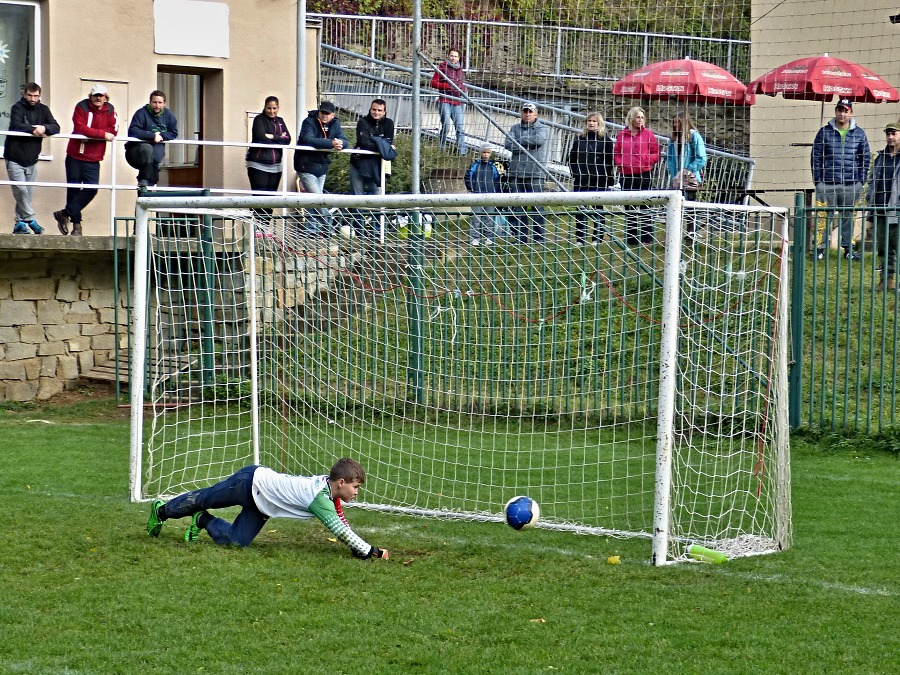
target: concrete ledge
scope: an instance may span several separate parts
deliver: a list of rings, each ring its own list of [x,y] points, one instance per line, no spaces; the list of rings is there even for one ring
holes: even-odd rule
[[[80,237],[66,236],[59,234],[50,234],[50,229],[45,227],[45,233],[41,235],[26,235],[0,234],[0,251],[51,251],[55,250],[76,251],[111,251],[115,249],[124,250],[133,249],[134,245],[133,238],[102,236],[84,236]],[[52,229],[57,230],[55,221]]]

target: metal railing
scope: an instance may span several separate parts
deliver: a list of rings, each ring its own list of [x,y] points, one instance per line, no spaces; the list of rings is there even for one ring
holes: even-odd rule
[[[115,222],[119,214],[118,199],[121,192],[133,193],[139,189],[134,183],[124,184],[116,182],[120,163],[124,161],[124,142],[142,140],[125,136],[109,140],[110,149],[102,163],[102,167],[108,166],[110,180],[89,187],[110,193],[109,215],[110,223],[110,235],[115,235]],[[340,151],[323,150],[303,145],[287,145],[276,148],[282,150],[282,174],[284,178],[278,191],[271,193],[284,195],[295,191],[294,171],[292,162],[294,150],[321,152],[335,152],[341,154],[378,154],[365,150],[347,148]],[[234,160],[226,159],[225,154],[229,149],[236,149],[240,154],[238,160],[243,166],[245,150],[252,147],[272,149],[273,145],[232,141],[195,140],[176,140],[166,141],[166,145],[187,145],[207,148],[207,161],[211,151],[217,150],[223,163]],[[205,186],[201,186],[211,194],[252,195],[261,193],[238,185]],[[61,133],[43,138],[45,150],[58,139],[69,141],[69,139],[99,141],[82,135]],[[28,183],[35,187],[64,188],[85,188],[84,184],[74,184],[39,180]],[[32,138],[30,134],[0,129],[0,137],[13,136]],[[187,188],[160,186],[152,189],[159,192],[181,192]],[[40,161],[57,161],[55,154],[42,152]],[[381,162],[382,173],[381,186],[385,185],[385,162]],[[0,180],[0,185],[16,185],[16,181]],[[59,158],[66,154],[64,149]],[[101,168],[104,173],[108,170]]]
[[[818,208],[806,206],[803,193],[797,193],[794,209],[792,316],[792,362],[790,374],[790,420],[792,429],[801,426],[831,431],[881,432],[900,423],[900,383],[900,288],[880,288],[889,240],[880,232],[872,242],[863,224],[876,211],[869,207]],[[850,215],[861,230],[860,247],[863,251],[859,259],[847,259],[841,249],[825,248],[822,261],[807,255],[806,223],[811,219],[816,229],[827,228],[843,215]],[[895,260],[900,251],[893,250]]]
[[[480,21],[422,18],[422,48],[427,54],[444,55],[448,45],[454,45],[462,50],[466,72],[473,79],[493,73],[509,73],[561,81],[573,79],[603,81],[612,81],[650,62],[687,56],[713,63],[733,73],[744,82],[750,79],[750,41],[709,37],[492,21]],[[411,62],[413,18],[309,13],[308,17],[322,20],[322,44],[357,52],[378,60]],[[499,49],[508,45],[523,47],[517,50]]]
[[[383,98],[388,104],[388,113],[399,130],[412,127],[412,68],[322,44],[322,97],[334,102],[341,108],[365,115],[372,97]],[[467,113],[465,123],[467,142],[471,148],[490,143],[500,158],[509,158],[509,152],[503,148],[507,130],[520,121],[521,106],[527,99],[467,83]],[[755,163],[753,159],[708,146],[708,163],[699,197],[701,201],[724,203],[745,203],[745,192],[751,188]],[[568,189],[571,183],[567,162],[568,152],[575,136],[581,133],[585,115],[562,105],[538,103],[540,121],[550,129],[548,164],[547,169],[551,179],[561,189]],[[430,88],[430,74],[422,73],[422,86],[434,95],[420,97],[418,104],[422,116],[421,127],[424,136],[437,139],[440,127],[436,90]],[[654,168],[654,188],[665,189],[669,185],[664,157]],[[607,128],[612,138],[624,126],[620,124],[607,121]],[[670,142],[668,137],[656,134],[663,154]],[[455,142],[451,135],[447,142],[452,146]]]

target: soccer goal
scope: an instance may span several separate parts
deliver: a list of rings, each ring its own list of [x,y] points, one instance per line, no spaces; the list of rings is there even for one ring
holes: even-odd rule
[[[541,504],[541,528],[650,539],[653,563],[686,559],[686,547],[696,543],[735,557],[783,550],[791,541],[786,369],[788,275],[787,213],[779,209],[687,203],[675,192],[557,193],[544,194],[339,196],[150,198],[138,199],[133,332],[131,497],[138,501],[205,486],[252,462],[300,474],[322,473],[341,455],[361,460],[369,475],[358,506],[419,516],[502,522],[502,507],[512,495],[526,494]]]

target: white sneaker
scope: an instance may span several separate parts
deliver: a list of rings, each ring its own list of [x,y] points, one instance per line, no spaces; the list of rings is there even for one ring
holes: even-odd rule
[[[471,246],[475,247],[479,246],[480,242],[480,240],[478,239],[472,239],[471,242]]]
[[[490,238],[484,240],[484,245],[486,246],[490,246],[494,243],[493,242]]]

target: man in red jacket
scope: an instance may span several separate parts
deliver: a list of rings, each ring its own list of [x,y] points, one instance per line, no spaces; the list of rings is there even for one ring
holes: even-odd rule
[[[440,92],[438,100],[441,125],[439,140],[441,149],[446,148],[449,131],[451,120],[455,126],[457,150],[458,154],[463,155],[467,152],[466,140],[464,128],[464,105],[460,97],[466,90],[460,51],[455,48],[450,48],[446,60],[440,63],[432,78],[431,85]]]
[[[70,139],[67,146],[65,163],[66,181],[71,184],[99,185],[100,161],[105,157],[106,143],[113,140],[118,130],[118,121],[115,109],[108,101],[108,90],[103,84],[95,84],[91,89],[88,98],[81,101],[75,106],[73,117],[73,133],[97,140],[86,140]],[[82,210],[91,202],[98,192],[95,188],[68,187],[67,192],[67,202],[64,208],[53,213],[62,235],[69,235],[68,224],[72,224],[71,235],[82,236]]]

